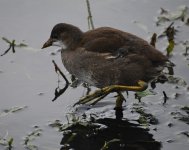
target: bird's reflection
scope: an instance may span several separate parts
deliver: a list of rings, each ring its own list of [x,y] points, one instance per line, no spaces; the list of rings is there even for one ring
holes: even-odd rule
[[[73,124],[66,128],[63,132],[63,137],[61,143],[61,145],[63,145],[60,150],[66,150],[70,149],[79,150],[117,150],[115,149],[124,150],[160,150],[161,148],[161,143],[153,139],[153,135],[149,133],[147,129],[142,128],[138,125],[131,123],[126,120],[122,120],[107,118],[102,118],[104,119],[93,120],[93,122],[89,121],[83,122],[78,122]]]

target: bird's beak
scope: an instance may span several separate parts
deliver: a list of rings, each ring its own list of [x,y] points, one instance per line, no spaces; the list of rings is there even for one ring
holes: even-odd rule
[[[52,46],[52,45],[54,41],[53,39],[49,38],[44,44],[42,48],[42,49]]]

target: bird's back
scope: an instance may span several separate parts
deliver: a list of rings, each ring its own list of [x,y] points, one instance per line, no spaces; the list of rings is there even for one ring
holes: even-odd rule
[[[168,60],[166,56],[165,56],[159,51],[149,44],[144,40],[132,34],[116,29],[108,27],[102,27],[96,29],[85,32],[81,42],[81,46],[85,48],[88,51],[92,51],[101,53],[105,53],[110,52],[108,53],[116,54],[121,49],[126,52],[125,53],[125,54],[132,53],[143,55],[144,55],[150,60],[156,64],[163,64]]]

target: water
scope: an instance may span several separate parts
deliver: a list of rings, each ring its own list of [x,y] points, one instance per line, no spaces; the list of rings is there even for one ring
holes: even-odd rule
[[[63,135],[54,129],[48,126],[49,122],[58,119],[63,122],[67,122],[65,115],[72,110],[72,106],[87,90],[82,87],[76,89],[70,88],[59,98],[54,102],[51,101],[54,95],[54,90],[57,86],[57,75],[54,71],[54,67],[51,61],[54,59],[68,77],[69,75],[63,67],[60,58],[60,54],[55,55],[51,55],[51,52],[56,52],[57,48],[53,47],[45,50],[41,50],[42,44],[48,39],[51,29],[56,23],[63,22],[74,24],[79,27],[84,31],[88,30],[87,21],[87,10],[85,0],[67,0],[45,1],[41,0],[35,1],[31,1],[20,0],[14,1],[6,0],[8,1],[0,0],[0,16],[1,20],[0,29],[0,36],[5,37],[11,40],[15,39],[17,43],[23,42],[28,44],[30,48],[16,48],[16,54],[10,53],[0,58],[0,113],[5,109],[8,109],[16,106],[20,107],[27,106],[23,110],[0,117],[0,137],[4,137],[7,134],[14,139],[13,145],[15,149],[25,149],[23,145],[23,138],[32,131],[34,126],[38,126],[43,130],[41,136],[32,141],[32,144],[37,145],[40,150],[54,149],[60,149],[60,141]],[[127,31],[149,40],[153,32],[160,34],[164,27],[155,25],[155,18],[158,14],[158,10],[162,7],[171,11],[175,11],[179,5],[185,5],[189,6],[189,0],[161,0],[157,1],[143,0],[139,1],[135,0],[105,0],[103,1],[91,1],[91,8],[95,27],[106,26],[110,26]],[[157,125],[151,125],[150,130],[156,140],[163,143],[163,149],[188,149],[189,143],[188,137],[179,133],[183,131],[189,131],[189,126],[185,123],[174,119],[170,113],[180,111],[180,107],[188,105],[189,96],[189,92],[186,87],[179,86],[179,90],[174,87],[177,85],[169,84],[158,85],[156,89],[157,95],[144,98],[143,103],[139,104],[149,112],[156,116],[160,123]],[[183,57],[184,49],[179,45],[174,48],[174,54],[171,60],[176,64],[175,71],[175,75],[181,77],[187,82],[189,81],[188,57]],[[105,117],[114,117],[114,102],[113,98],[107,98],[88,111],[86,110],[86,106],[80,108],[81,113],[86,112],[86,114],[93,112]],[[125,117],[131,119],[137,118],[137,114],[131,113],[133,103],[137,103],[137,100],[133,100],[133,94],[130,94],[125,105],[127,109],[123,112]],[[189,31],[187,26],[183,25],[179,21],[177,24],[181,26],[176,37],[177,41],[188,40]],[[165,39],[158,41],[157,48],[164,52],[167,43]],[[170,98],[166,105],[162,106],[163,97],[162,92],[164,89]],[[0,53],[2,54],[8,47],[7,43],[0,39]],[[179,93],[180,95],[176,100],[173,93]],[[170,128],[166,125],[170,122],[173,123],[173,127]],[[0,145],[0,149],[5,149],[5,147]],[[166,142],[173,139],[172,143]],[[157,127],[157,131],[151,130]]]

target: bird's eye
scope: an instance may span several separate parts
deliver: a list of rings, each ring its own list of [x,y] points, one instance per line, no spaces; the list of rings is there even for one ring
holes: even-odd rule
[[[54,39],[58,39],[58,35],[56,34],[54,34],[53,37]]]

